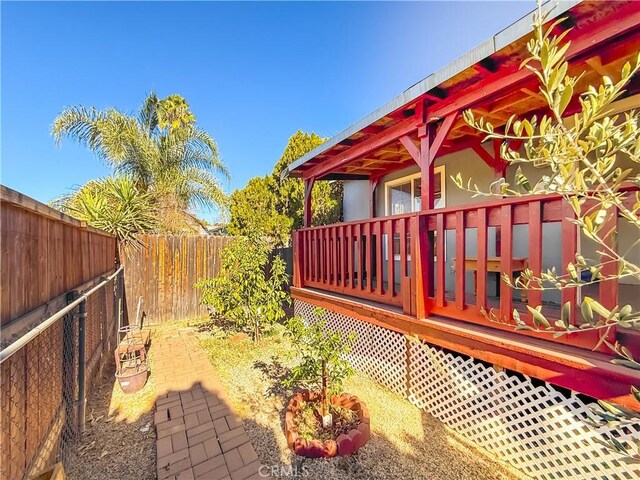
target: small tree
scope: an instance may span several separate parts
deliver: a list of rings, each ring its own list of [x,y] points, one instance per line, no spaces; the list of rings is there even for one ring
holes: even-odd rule
[[[285,263],[280,257],[271,255],[272,251],[263,239],[256,237],[239,237],[231,242],[222,252],[222,269],[220,275],[213,279],[204,279],[197,282],[195,286],[202,291],[202,302],[212,307],[217,314],[232,321],[244,330],[252,332],[254,340],[258,342],[262,330],[285,317],[283,305],[289,301],[285,287],[288,282]]]
[[[274,245],[279,246],[290,244],[292,230],[301,228],[303,224],[304,187],[302,179],[294,178],[281,179],[282,170],[308,152],[320,145],[326,140],[313,133],[309,134],[298,130],[290,139],[281,157],[276,164],[271,175],[251,178],[243,189],[234,191],[230,200],[230,210],[229,232],[234,235],[261,235]],[[342,216],[342,182],[319,181],[314,184],[312,198],[313,225],[321,225],[339,222]]]
[[[300,363],[291,370],[291,376],[283,383],[288,386],[297,385],[312,389],[319,389],[321,393],[321,412],[324,419],[328,416],[328,392],[338,393],[342,388],[343,381],[353,374],[353,369],[343,355],[350,352],[357,335],[353,332],[347,335],[340,332],[327,329],[326,322],[320,319],[324,316],[324,310],[316,309],[313,314],[319,319],[307,327],[300,317],[293,317],[288,323],[288,334],[292,340],[293,345],[301,359]]]
[[[287,245],[291,236],[292,220],[277,209],[278,199],[276,194],[278,185],[271,176],[251,178],[245,187],[232,193],[229,206],[230,220],[228,228],[231,235],[261,236],[274,245]]]
[[[502,280],[516,289],[539,290],[572,288],[625,277],[640,280],[640,265],[634,264],[627,255],[612,248],[617,232],[610,227],[609,218],[620,215],[620,222],[626,222],[634,233],[632,249],[640,245],[640,176],[637,168],[640,163],[640,115],[633,110],[621,116],[611,114],[611,104],[621,97],[628,82],[640,69],[640,55],[633,66],[628,62],[623,66],[618,82],[605,76],[597,87],[591,86],[579,97],[574,114],[568,117],[565,112],[572,103],[579,78],[567,74],[569,66],[565,58],[570,42],[562,42],[567,32],[557,36],[552,35],[552,30],[565,19],[558,19],[545,31],[543,26],[548,16],[539,3],[534,22],[534,36],[526,46],[530,55],[522,64],[539,79],[541,94],[548,104],[549,114],[522,120],[511,117],[501,131],[482,118],[477,119],[470,110],[463,113],[466,122],[486,135],[486,139],[502,140],[501,156],[510,164],[518,164],[513,185],[503,178],[492,184],[488,191],[483,191],[459,174],[453,179],[458,186],[477,195],[496,196],[519,196],[533,194],[559,194],[571,205],[576,217],[574,222],[586,238],[595,243],[600,259],[585,259],[580,253],[559,272],[554,268],[537,275],[528,268],[514,284],[506,274]],[[608,332],[616,326],[640,329],[640,312],[633,312],[631,306],[615,307],[610,310],[586,295],[579,306],[584,323],[578,326],[569,323],[570,301],[563,305],[561,318],[552,325],[541,308],[527,307],[532,316],[533,326],[525,324],[514,309],[513,315],[518,328],[560,335],[589,330],[598,332],[601,341],[620,357],[613,361],[640,370],[640,365],[623,345],[608,342]],[[519,165],[547,165],[548,170],[538,182],[530,182]],[[598,412],[610,419],[613,412],[621,413],[622,409],[600,402],[607,411]],[[510,140],[523,141],[524,155],[508,146]],[[633,167],[625,168],[620,158],[626,158]],[[640,401],[640,390],[631,388],[635,398]],[[489,319],[499,321],[492,312],[488,312]]]

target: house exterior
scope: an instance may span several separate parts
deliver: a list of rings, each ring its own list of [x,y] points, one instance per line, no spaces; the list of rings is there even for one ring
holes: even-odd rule
[[[640,308],[640,286],[629,280],[611,280],[580,289],[518,292],[499,280],[500,271],[516,276],[527,267],[538,273],[554,266],[561,272],[579,251],[587,258],[597,258],[596,248],[571,224],[572,210],[560,197],[476,198],[456,186],[450,177],[458,173],[484,188],[500,177],[512,178],[516,169],[500,159],[500,144],[487,141],[463,120],[461,113],[469,108],[500,128],[513,113],[524,118],[546,110],[535,76],[521,65],[532,30],[530,14],[417,84],[289,166],[284,174],[305,180],[305,227],[294,233],[294,285],[291,291],[297,312],[309,318],[312,308],[323,306],[334,327],[355,330],[364,336],[352,360],[379,380],[448,423],[535,476],[563,478],[571,469],[553,452],[546,453],[552,465],[544,468],[521,453],[506,452],[514,438],[523,441],[532,432],[515,434],[523,421],[518,415],[502,424],[512,431],[499,446],[469,425],[480,418],[473,408],[492,409],[476,397],[463,399],[459,386],[468,382],[477,393],[487,386],[468,372],[478,368],[492,383],[518,378],[519,397],[488,402],[500,411],[534,408],[525,399],[542,386],[547,394],[537,403],[541,411],[549,411],[552,397],[566,405],[573,416],[596,398],[639,410],[640,405],[631,394],[631,385],[640,385],[639,371],[611,362],[613,352],[591,331],[559,336],[514,329],[513,308],[525,322],[531,323],[526,306],[540,306],[551,321],[560,317],[560,306],[589,295],[611,309],[620,303]],[[558,34],[568,30],[570,74],[583,73],[577,93],[606,75],[616,78],[625,62],[634,62],[640,49],[640,4],[633,2],[569,2],[548,5],[552,18],[565,18],[555,29]],[[342,180],[344,184],[344,223],[311,227],[311,193],[315,180]],[[640,331],[619,328],[608,336],[640,357]],[[620,113],[640,106],[640,82],[636,75],[614,110]],[[624,223],[612,214],[607,221],[618,231],[618,251],[627,251],[637,239]],[[462,426],[438,408],[452,399],[451,410],[469,414]],[[629,478],[626,473],[640,474],[635,466],[611,470],[611,478]],[[432,385],[433,374],[446,368],[448,381]],[[618,438],[640,439],[639,423]],[[540,178],[546,169],[527,166],[530,179]],[[588,462],[585,472],[597,473],[597,455]],[[578,326],[584,319],[572,308],[569,321]],[[422,342],[419,350],[405,335],[417,335]],[[640,248],[630,249],[634,262],[640,262]],[[579,108],[576,96],[569,105],[567,115]],[[482,311],[492,311],[499,321],[490,321]],[[450,358],[465,359],[465,367]],[[502,435],[491,429],[494,440]]]

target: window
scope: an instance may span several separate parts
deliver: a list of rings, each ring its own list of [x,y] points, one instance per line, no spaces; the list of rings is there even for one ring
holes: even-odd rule
[[[395,215],[413,212],[421,210],[421,189],[420,178],[421,174],[418,173],[385,183],[385,215]],[[434,203],[435,208],[441,208],[445,206],[445,170],[444,166],[439,166],[434,169],[435,194]]]

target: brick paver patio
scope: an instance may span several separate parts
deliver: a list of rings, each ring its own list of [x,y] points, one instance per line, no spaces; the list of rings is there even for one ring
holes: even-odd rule
[[[226,401],[221,384],[204,350],[200,346],[194,332],[189,330],[180,330],[153,339],[153,373],[156,377],[156,405],[155,422],[157,437],[157,471],[159,480],[170,479],[184,480],[188,479],[229,480],[264,479],[259,473],[260,462],[240,422],[230,409]]]

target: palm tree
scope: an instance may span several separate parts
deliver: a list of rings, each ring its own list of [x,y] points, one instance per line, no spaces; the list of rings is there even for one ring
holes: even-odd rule
[[[178,95],[171,95],[161,100],[152,92],[144,101],[137,116],[131,116],[112,108],[101,110],[79,106],[67,107],[55,120],[51,129],[58,147],[65,136],[87,147],[114,169],[115,174],[123,174],[133,179],[138,190],[149,194],[155,206],[158,221],[157,228],[162,231],[180,232],[197,230],[203,223],[191,212],[196,208],[224,208],[227,203],[227,197],[220,184],[219,177],[229,178],[228,170],[220,158],[215,141],[208,133],[197,127],[196,120],[184,98]]]

